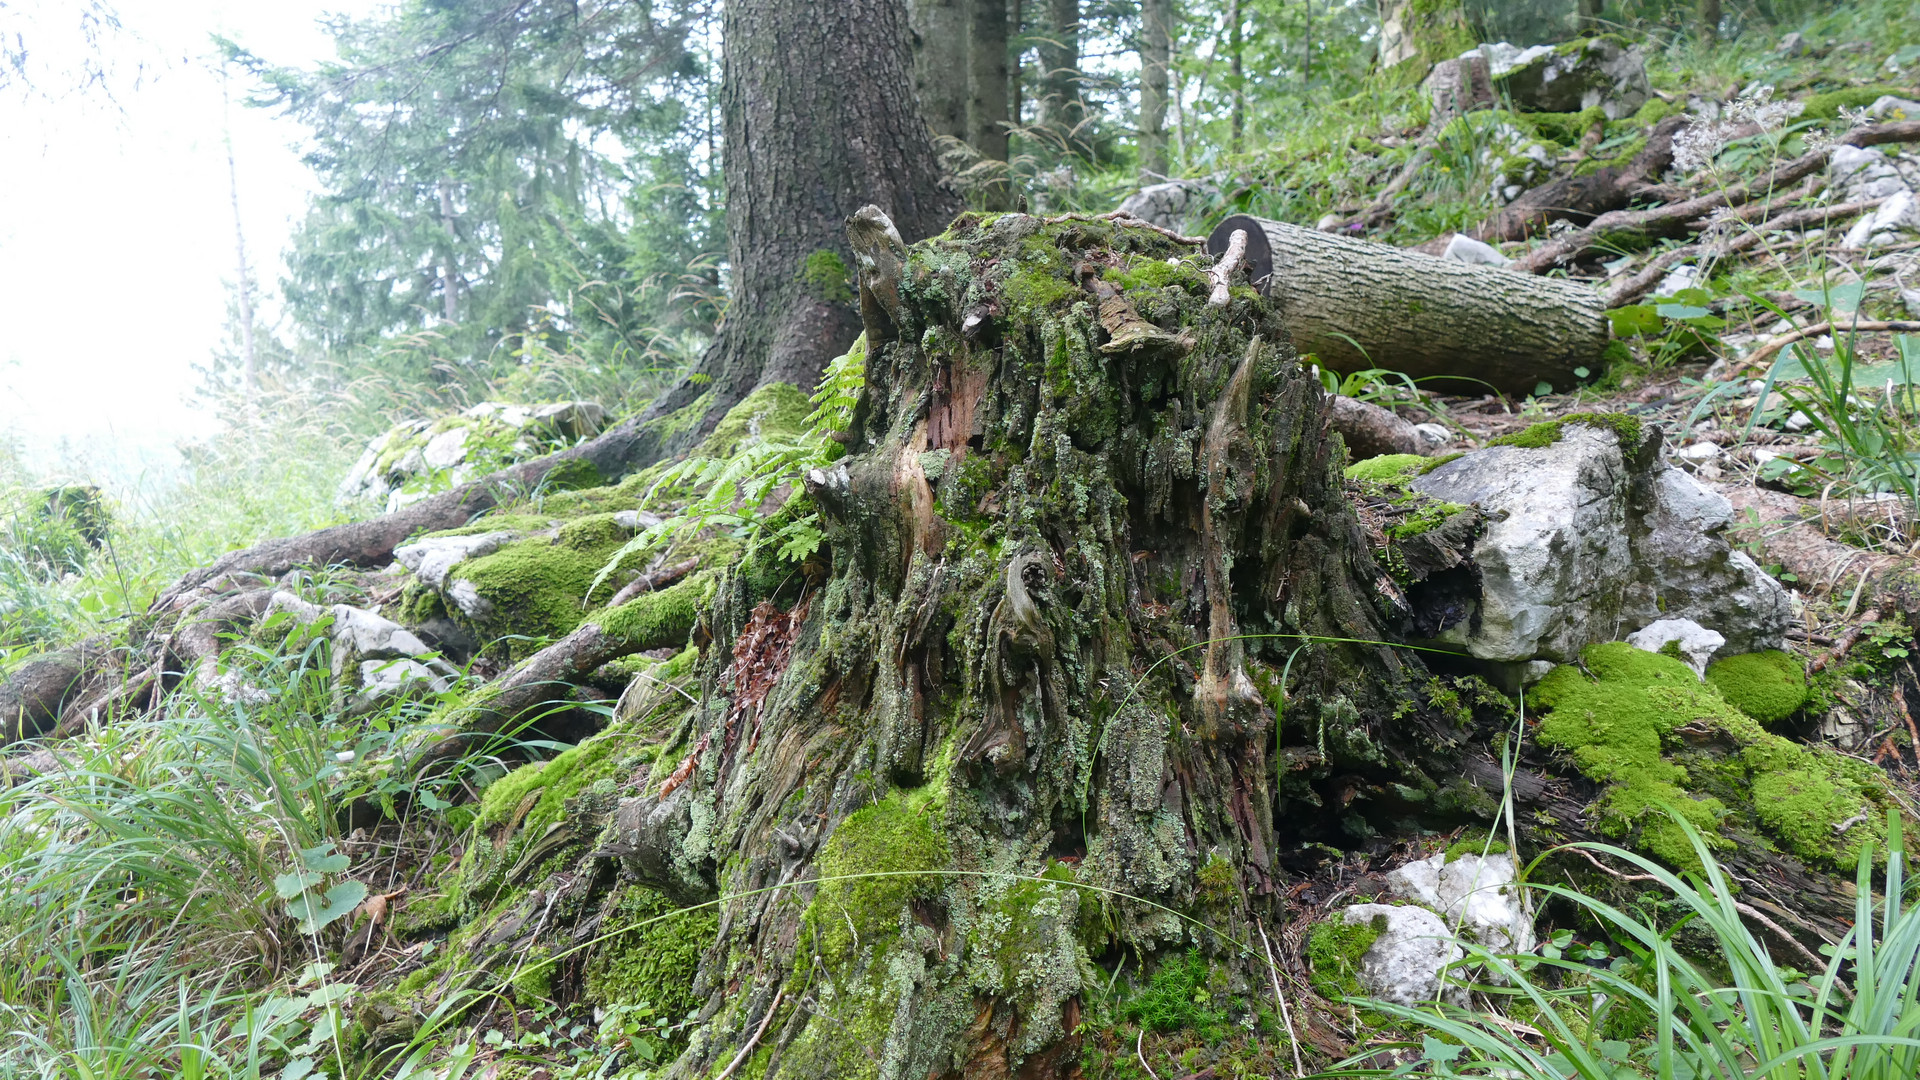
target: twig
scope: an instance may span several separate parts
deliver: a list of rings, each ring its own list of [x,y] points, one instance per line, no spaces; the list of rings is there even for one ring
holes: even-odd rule
[[[1605,305],[1610,309],[1634,302],[1657,284],[1671,266],[1686,259],[1705,255],[1720,258],[1761,245],[1767,237],[1761,227],[1783,230],[1855,216],[1882,205],[1884,198],[1794,211],[1764,219],[1750,231],[1733,238],[1717,251],[1707,242],[1691,244],[1665,252],[1651,261],[1648,265],[1608,292]],[[1765,213],[1776,207],[1781,199],[1759,208],[1759,213]],[[1807,192],[1797,191],[1790,198],[1802,198]]]
[[[1920,763],[1920,730],[1916,730],[1916,725],[1905,699],[1904,692],[1896,682],[1892,692],[1893,699],[1909,733],[1914,750],[1916,761]]]
[[[1160,1080],[1157,1073],[1153,1070],[1143,1054],[1144,1025],[1136,1036],[1136,1055],[1141,1065],[1152,1080]]]
[[[1920,332],[1920,320],[1879,320],[1873,321],[1857,320],[1852,322],[1838,325],[1830,321],[1824,321],[1784,333],[1770,340],[1742,359],[1741,363],[1748,367],[1759,367],[1784,348],[1805,339],[1831,333],[1837,329],[1849,332],[1888,332],[1901,333]]]
[[[1304,1076],[1304,1068],[1298,1045],[1298,1037],[1290,1018],[1290,1012],[1287,1001],[1280,985],[1277,966],[1268,936],[1265,931],[1264,925],[1256,921],[1256,925],[1262,938],[1274,991],[1289,1038],[1294,1061],[1296,1078]]]
[[[766,1031],[784,996],[784,987],[778,990],[766,1013],[752,1037],[716,1080],[727,1080],[742,1064],[752,1052]]]
[[[1584,849],[1575,847],[1567,849],[1578,853],[1598,869],[1620,881],[1627,882],[1658,882],[1658,878],[1652,875],[1636,874],[1630,874],[1608,867]]]
[[[1245,259],[1249,237],[1244,229],[1234,229],[1230,237],[1226,249],[1209,273],[1213,285],[1209,300],[1210,306],[1225,307],[1230,300],[1230,279]]]
[[[1801,958],[1810,963],[1812,970],[1819,970],[1823,965],[1823,961],[1789,932],[1750,904],[1735,900],[1734,907],[1742,914],[1756,921],[1769,930]]]
[[[1829,652],[1815,659],[1810,666],[1810,673],[1818,673],[1843,659],[1864,633],[1864,627],[1855,625],[1849,628],[1840,635]],[[1868,616],[1877,616],[1877,611],[1869,611]],[[1874,621],[1870,618],[1864,621]]]
[[[1341,221],[1321,231],[1344,233],[1372,228],[1385,219],[1391,210],[1394,199],[1404,191],[1418,173],[1431,159],[1434,148],[1433,141],[1423,140],[1412,157],[1381,193],[1356,217]]]

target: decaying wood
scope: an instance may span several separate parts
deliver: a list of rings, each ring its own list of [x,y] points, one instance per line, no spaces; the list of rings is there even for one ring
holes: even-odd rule
[[[699,567],[701,560],[696,557],[640,575],[613,595],[606,604],[607,608],[615,608],[643,593],[659,590],[685,577]]]
[[[1611,335],[1600,297],[1584,285],[1521,275],[1239,214],[1218,224],[1209,240],[1209,250],[1223,253],[1234,231],[1247,232],[1247,274],[1255,288],[1277,300],[1296,349],[1341,373],[1379,367],[1423,378],[1471,379],[1509,393],[1531,394],[1542,381],[1564,390],[1578,383],[1577,369],[1597,370]]]
[[[1742,366],[1755,369],[1761,368],[1783,349],[1800,341],[1833,333],[1889,332],[1898,333],[1920,332],[1920,320],[1856,320],[1837,324],[1830,321],[1819,322],[1783,333],[1769,340],[1741,359]]]
[[[1214,267],[1208,271],[1212,287],[1209,303],[1216,307],[1224,307],[1230,299],[1230,286],[1232,277],[1240,268],[1246,257],[1248,246],[1248,232],[1244,229],[1235,229],[1230,233],[1224,250],[1219,255]]]
[[[1387,454],[1415,454],[1421,451],[1421,441],[1413,425],[1388,409],[1347,396],[1334,396],[1331,402],[1330,427],[1342,436],[1351,457],[1356,460]]]
[[[39,736],[51,728],[59,717],[62,709],[78,692],[89,667],[85,649],[64,649],[48,653],[28,661],[0,684],[0,745]]]
[[[1607,294],[1606,306],[1611,309],[1635,302],[1656,286],[1673,266],[1693,258],[1723,258],[1761,246],[1769,239],[1766,230],[1775,231],[1820,226],[1857,216],[1880,206],[1885,199],[1865,201],[1791,211],[1762,218],[1748,230],[1728,238],[1722,243],[1703,242],[1684,246],[1662,253],[1632,275],[1610,288]]]
[[[1859,147],[1920,140],[1920,119],[1857,128],[1830,144],[1774,169],[1769,175],[1753,183],[1736,185],[1675,203],[1640,211],[1616,210],[1600,215],[1585,227],[1542,244],[1514,263],[1511,269],[1539,274],[1602,250],[1604,245],[1630,240],[1684,234],[1689,223],[1706,217],[1724,207],[1737,207],[1778,192],[1825,167],[1834,146],[1847,145]]]
[[[1823,532],[1819,503],[1752,486],[1714,485],[1734,506],[1737,529],[1743,521],[1752,523],[1752,529],[1742,529],[1741,539],[1758,541],[1768,562],[1777,563],[1797,578],[1797,588],[1809,594],[1848,597],[1857,602],[1877,598],[1885,604],[1911,614],[1920,610],[1920,568],[1910,556],[1869,551],[1832,539]]]
[[[1685,117],[1669,117],[1659,122],[1649,134],[1647,145],[1623,166],[1601,168],[1587,175],[1567,177],[1551,181],[1524,192],[1494,216],[1470,231],[1474,238],[1487,242],[1524,240],[1543,231],[1555,220],[1590,221],[1602,214],[1624,208],[1635,198],[1646,194],[1671,165],[1673,137],[1686,123]]]
[[[847,219],[847,235],[857,261],[861,314],[869,346],[896,338],[901,306],[900,288],[906,255],[905,243],[889,216],[877,206],[868,204]]]

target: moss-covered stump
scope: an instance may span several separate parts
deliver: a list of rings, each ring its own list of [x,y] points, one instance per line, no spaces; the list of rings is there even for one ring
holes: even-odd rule
[[[750,1046],[739,1076],[1061,1076],[1079,1061],[1083,1036],[1126,1021],[1124,1004],[1106,993],[1123,955],[1143,988],[1164,965],[1199,963],[1218,973],[1222,1023],[1269,1023],[1249,1011],[1266,974],[1249,918],[1273,914],[1284,866],[1304,842],[1362,839],[1440,803],[1472,713],[1411,655],[1386,645],[1402,603],[1343,492],[1344,456],[1315,379],[1295,362],[1272,307],[1245,287],[1211,308],[1201,258],[1157,233],[1103,223],[971,216],[909,252],[897,325],[875,339],[843,459],[807,478],[828,539],[814,572],[768,571],[771,553],[751,552],[719,586],[699,669],[705,692],[683,738],[653,769],[659,790],[622,804],[602,849],[620,852],[626,873],[684,902],[721,897],[719,929],[693,984],[704,1022],[671,1075],[712,1076]]]

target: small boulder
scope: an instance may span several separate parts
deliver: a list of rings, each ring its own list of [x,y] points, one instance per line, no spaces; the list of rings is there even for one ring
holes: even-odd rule
[[[1903,241],[1903,233],[1920,230],[1920,199],[1915,196],[1914,192],[1903,187],[1872,213],[1863,217],[1850,228],[1842,244],[1843,248],[1857,250],[1891,245]]]
[[[1150,224],[1180,232],[1203,219],[1218,202],[1221,193],[1213,184],[1192,180],[1175,180],[1145,187],[1130,195],[1119,204],[1118,211]]]
[[[371,441],[337,489],[341,502],[363,499],[383,500],[387,513],[501,467],[548,453],[599,433],[606,421],[605,410],[595,402],[574,401],[535,406],[483,402],[453,416],[401,424]]]
[[[1909,188],[1895,164],[1879,149],[1842,145],[1834,148],[1828,162],[1830,183],[1839,193],[1838,202],[1857,202],[1891,197]]]
[[[1704,679],[1707,666],[1712,657],[1725,643],[1725,638],[1720,634],[1704,627],[1690,619],[1661,619],[1628,636],[1627,643],[1648,652],[1663,653],[1672,645],[1679,658]]]
[[[1448,925],[1457,925],[1479,944],[1497,952],[1528,952],[1536,944],[1531,922],[1515,884],[1516,874],[1512,857],[1506,853],[1468,854],[1452,857],[1442,853],[1406,864],[1386,874],[1388,886],[1396,897],[1414,901],[1438,912]]]
[[[1449,241],[1441,257],[1446,260],[1476,265],[1483,265],[1502,268],[1510,265],[1513,261],[1491,245],[1463,234],[1456,233]]]
[[[1521,54],[1507,71],[1493,75],[1499,87],[1520,111],[1565,113],[1600,107],[1609,120],[1618,120],[1635,114],[1652,94],[1641,47],[1612,36],[1600,36],[1553,47],[1542,53],[1532,49]]]
[[[1461,648],[1475,658],[1500,664],[1572,660],[1587,644],[1615,640],[1623,629],[1665,618],[1686,618],[1721,634],[1736,652],[1778,647],[1792,616],[1786,591],[1727,540],[1732,506],[1661,456],[1658,434],[1644,435],[1636,422],[1624,417],[1574,417],[1539,425],[1411,479],[1410,488],[1449,503],[1475,505],[1490,518],[1471,555],[1481,577],[1473,617],[1454,622],[1435,639]]]
[[[1441,918],[1423,907],[1374,904],[1360,904],[1347,907],[1339,916],[1345,926],[1371,925],[1379,933],[1362,957],[1355,977],[1367,995],[1401,1005],[1413,1005],[1438,999],[1442,986],[1441,972],[1448,965],[1463,958],[1464,953]]]

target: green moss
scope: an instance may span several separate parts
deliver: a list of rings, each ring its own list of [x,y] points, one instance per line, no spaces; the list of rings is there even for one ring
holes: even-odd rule
[[[714,942],[719,928],[714,908],[681,909],[655,890],[637,885],[626,886],[607,902],[606,938],[593,951],[586,965],[586,997],[598,1005],[651,1005],[657,1015],[678,1021],[703,1004],[693,995],[692,986],[702,952]]]
[[[1862,842],[1882,840],[1884,831],[1870,802],[1884,802],[1884,785],[1870,765],[1768,733],[1679,660],[1616,642],[1591,646],[1582,653],[1584,668],[1567,664],[1553,670],[1530,694],[1533,705],[1548,710],[1535,731],[1540,744],[1567,752],[1585,777],[1606,786],[1597,806],[1601,831],[1624,838],[1673,866],[1691,869],[1698,861],[1682,830],[1664,815],[1669,806],[1698,828],[1711,846],[1727,846],[1723,817],[1749,811],[1757,827],[1805,862],[1844,867],[1852,864]],[[1702,744],[1731,749],[1724,754],[1694,748]],[[1675,736],[1682,727],[1692,734],[1686,740]],[[1867,818],[1839,828],[1864,813]]]
[[[492,609],[483,617],[473,620],[478,635],[514,661],[536,650],[544,639],[561,637],[576,628],[584,617],[583,603],[595,578],[628,538],[609,513],[568,522],[555,538],[535,537],[508,544],[494,553],[462,563],[453,577],[470,583]],[[535,640],[510,640],[509,636]]]
[[[1809,692],[1803,667],[1793,656],[1779,650],[1759,652],[1721,658],[1707,668],[1706,677],[1726,701],[1760,723],[1770,725],[1786,720],[1806,704]]]
[[[1674,113],[1678,107],[1656,95],[1650,97],[1641,107],[1631,119],[1633,123],[1650,128]]]
[[[1578,145],[1595,123],[1604,123],[1606,119],[1604,110],[1598,106],[1578,112],[1568,113],[1525,113],[1523,123],[1529,126],[1538,137],[1564,147],[1573,147]]]
[[[1196,294],[1208,287],[1204,273],[1196,267],[1184,261],[1171,262],[1161,259],[1135,256],[1128,259],[1126,268],[1109,268],[1103,275],[1104,280],[1115,284],[1127,291],[1146,288],[1161,288],[1177,286]]]
[[[1372,924],[1346,924],[1337,917],[1315,924],[1308,936],[1306,950],[1312,985],[1321,996],[1331,1000],[1361,994],[1361,988],[1357,978],[1362,958],[1385,929],[1384,918],[1376,918]]]
[[[1509,849],[1506,841],[1490,838],[1490,834],[1483,830],[1469,830],[1445,850],[1445,855],[1448,862],[1469,855],[1480,856],[1506,853]]]
[[[1413,454],[1391,454],[1378,456],[1353,463],[1346,468],[1345,475],[1348,479],[1398,486],[1426,471],[1429,458]]]
[[[1001,284],[1001,293],[1011,307],[1023,317],[1085,295],[1083,291],[1045,265],[1023,264]]]
[[[1230,860],[1223,858],[1216,852],[1210,854],[1208,859],[1197,872],[1198,890],[1205,899],[1217,902],[1231,899],[1236,893],[1237,874]]]
[[[1467,505],[1436,501],[1419,507],[1400,522],[1386,529],[1388,537],[1396,540],[1412,538],[1440,527],[1457,514],[1472,510]]]
[[[551,1000],[553,988],[554,963],[547,948],[535,946],[518,958],[507,982],[512,989],[516,1003],[524,1007]]]
[[[524,832],[537,834],[564,816],[564,803],[598,781],[611,777],[624,755],[634,749],[632,732],[612,727],[545,761],[526,764],[489,785],[482,793],[478,826],[486,830],[507,822],[530,797],[536,800],[518,826]]]
[[[1505,446],[1532,449],[1544,448],[1560,441],[1567,425],[1582,424],[1612,432],[1624,451],[1639,446],[1642,432],[1641,422],[1635,417],[1618,413],[1578,413],[1557,419],[1538,423],[1518,432],[1490,440],[1486,447]]]
[[[1176,956],[1161,963],[1147,986],[1126,1002],[1122,1009],[1122,1018],[1138,1023],[1148,1030],[1162,1033],[1202,1026],[1212,1018],[1207,1007],[1210,964],[1196,952],[1189,952],[1183,957]]]
[[[605,481],[596,464],[584,458],[566,458],[556,464],[543,475],[539,483],[544,490],[551,492],[561,492],[594,489],[604,485]]]
[[[1848,88],[1811,96],[1805,100],[1805,108],[1801,118],[1827,120],[1837,119],[1841,109],[1859,109],[1870,105],[1881,96],[1909,97],[1913,93],[1912,89],[1889,85],[1872,86]]]
[[[758,388],[727,412],[714,429],[693,452],[695,457],[728,458],[736,455],[749,440],[756,438],[786,438],[801,435],[808,430],[807,419],[813,409],[806,392],[788,383],[774,382]]]
[[[817,934],[821,956],[850,960],[856,934],[861,946],[872,946],[877,957],[899,932],[899,912],[914,899],[932,895],[939,888],[940,878],[913,876],[913,872],[943,869],[947,861],[947,846],[933,815],[914,808],[907,797],[897,791],[881,802],[855,812],[840,823],[823,847],[818,862],[822,883],[806,915],[806,925]],[[869,873],[901,876],[858,877]]]
[[[713,574],[702,572],[659,591],[641,594],[615,608],[596,613],[589,620],[600,625],[612,638],[642,649],[684,645],[702,611],[711,599],[714,586]]]
[[[815,297],[831,302],[847,302],[853,299],[854,293],[850,283],[850,273],[844,261],[833,250],[816,250],[808,255],[799,275],[801,281]]]

